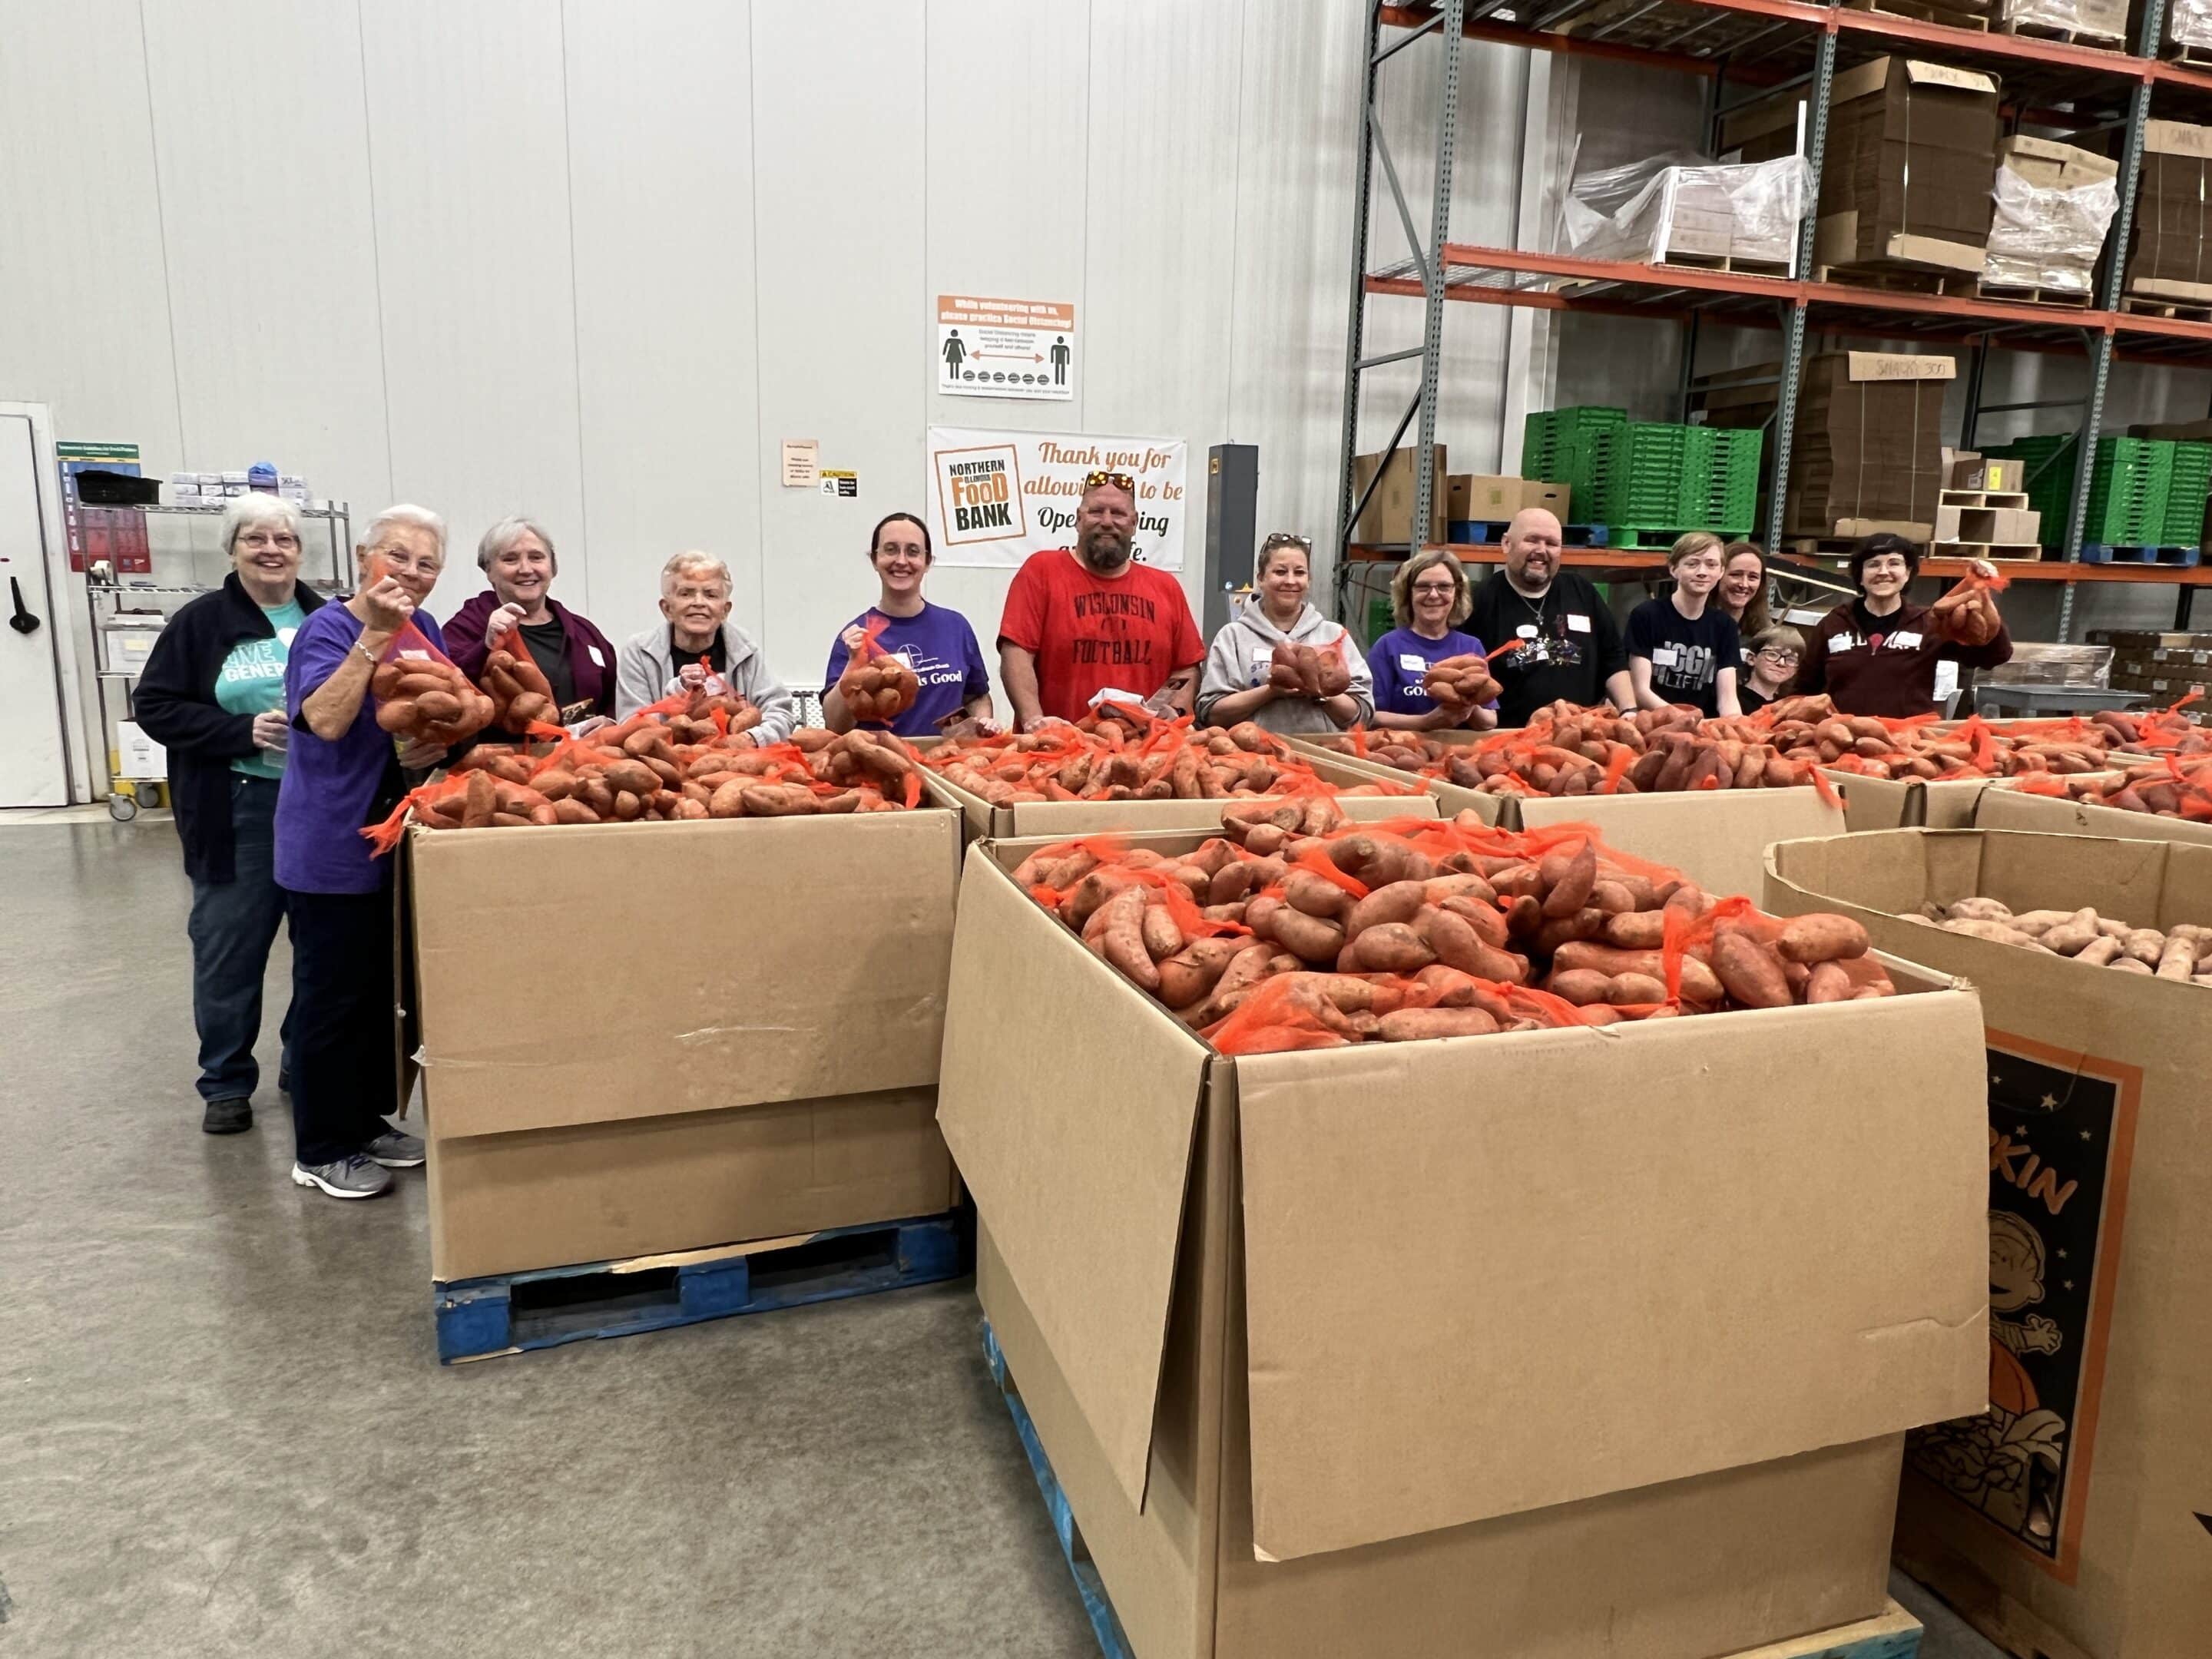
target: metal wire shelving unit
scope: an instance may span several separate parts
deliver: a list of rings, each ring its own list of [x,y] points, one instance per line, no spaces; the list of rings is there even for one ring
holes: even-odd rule
[[[1849,5],[1791,0],[1376,0],[1368,6],[1340,477],[1336,587],[1340,616],[1355,564],[1404,556],[1431,518],[1437,489],[1433,455],[1444,307],[1457,302],[1648,319],[1683,331],[1679,420],[1689,418],[1698,332],[1710,325],[1771,327],[1780,334],[1778,401],[1765,449],[1768,546],[1781,546],[1799,386],[1809,335],[1894,339],[1966,347],[1967,446],[1984,416],[2029,408],[2079,409],[2073,515],[2060,544],[2065,560],[2008,566],[2014,580],[2062,583],[2058,635],[2067,637],[2078,582],[2164,582],[2176,589],[2176,627],[2186,627],[2196,587],[2212,584],[2212,569],[2079,563],[2098,431],[2115,366],[2136,362],[2212,367],[2212,323],[2124,309],[2120,290],[2148,118],[2212,119],[2212,70],[2158,57],[2166,0],[2146,0],[2133,54],[2040,37],[1964,28]],[[1452,241],[1449,210],[1462,42],[1472,39],[1702,76],[1708,139],[1729,112],[1781,90],[1805,88],[1807,157],[1817,182],[1838,69],[1896,52],[1999,73],[2008,131],[2024,125],[2080,136],[2119,132],[2119,211],[2107,235],[2088,307],[2046,305],[1677,265],[1625,263]],[[1362,386],[1374,370],[1419,359],[1419,383],[1384,449],[1395,450],[1413,428],[1417,488],[1406,542],[1362,547],[1351,536],[1374,488],[1354,489]],[[1402,52],[1408,74],[1424,56],[1437,80],[1435,162],[1424,236],[1376,115],[1378,76]],[[2024,350],[2064,355],[2085,364],[2082,396],[2004,405],[1982,400],[1990,354]],[[1366,307],[1377,295],[1419,298],[1425,307],[1421,346],[1368,356],[1364,345]],[[1377,268],[1370,258],[1377,175],[1413,254]],[[1568,562],[1627,574],[1663,566],[1663,556],[1625,550],[1571,550]],[[1801,224],[1795,271],[1812,273],[1816,203]],[[1927,574],[1954,574],[1953,562],[1929,560]],[[1496,549],[1463,547],[1462,557],[1497,559]]]

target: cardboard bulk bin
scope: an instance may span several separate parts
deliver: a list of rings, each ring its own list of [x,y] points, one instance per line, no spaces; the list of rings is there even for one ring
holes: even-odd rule
[[[1972,818],[1972,828],[2140,840],[2169,841],[2212,846],[2212,823],[2027,793],[2013,787],[1993,786],[1980,795]],[[2211,915],[2203,922],[2212,926]]]
[[[1865,923],[1877,947],[1969,980],[1979,989],[1987,1024],[1990,1411],[1911,1437],[1898,1533],[1899,1560],[2010,1650],[2071,1659],[2182,1659],[2212,1648],[2212,1416],[2204,1386],[2212,1346],[2212,1231],[2204,1221],[2212,1170],[2212,991],[1941,931],[1900,919],[1924,902],[1991,896],[2015,909],[2087,907],[2141,926],[2212,923],[2212,846],[2014,831],[1910,831],[1778,845],[1771,853],[1765,905],[1773,913],[1840,909]]]
[[[1712,894],[1757,894],[1765,848],[1773,841],[1844,832],[1849,826],[1844,810],[1812,788],[1723,790],[1601,796],[1526,797],[1491,793],[1407,773],[1382,763],[1337,755],[1317,740],[1293,740],[1324,763],[1388,781],[1408,781],[1425,785],[1442,817],[1473,810],[1486,824],[1517,831],[1569,822],[1595,824],[1611,847],[1677,868]],[[1491,733],[1443,732],[1425,734],[1472,744]]]
[[[933,1213],[957,1201],[955,1177],[933,1119],[957,875],[958,817],[945,809],[867,815],[410,833],[407,848],[427,1125],[433,1277],[439,1281],[738,1243]]]
[[[1899,1431],[1984,1402],[1980,1011],[1971,992],[1899,964],[1900,997],[1700,1019],[1229,1059],[1216,1054],[1014,887],[1006,872],[1035,842],[970,848],[956,943],[939,1116],[980,1215],[979,1295],[1133,1650],[1149,1659],[1338,1659],[1349,1652],[1455,1659],[1707,1659],[1880,1613]],[[1187,834],[1133,838],[1167,854],[1199,844]]]

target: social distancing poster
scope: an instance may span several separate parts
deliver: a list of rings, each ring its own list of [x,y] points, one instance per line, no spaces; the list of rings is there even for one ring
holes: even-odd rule
[[[1077,334],[1075,307],[1057,302],[942,295],[938,297],[937,390],[950,395],[1053,400],[1071,400],[1075,383]]]
[[[932,428],[929,432],[931,528],[939,562],[949,566],[1014,568],[1036,550],[1072,545],[1084,479],[1094,471],[1122,474],[1133,484],[1137,519],[1133,541],[1135,559],[1162,569],[1182,569],[1187,503],[1185,441],[1157,438]]]

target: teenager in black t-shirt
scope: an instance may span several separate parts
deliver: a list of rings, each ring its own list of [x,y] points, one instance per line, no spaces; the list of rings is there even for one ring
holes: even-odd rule
[[[1559,699],[1589,707],[1609,699],[1623,709],[1634,706],[1627,660],[1614,618],[1591,583],[1561,568],[1561,528],[1556,516],[1541,508],[1528,508],[1516,515],[1504,539],[1504,568],[1492,574],[1476,592],[1465,629],[1491,647],[1490,672],[1500,683],[1497,721],[1501,727],[1523,726],[1533,711]]]
[[[1735,623],[1710,600],[1724,568],[1721,538],[1708,532],[1693,532],[1679,538],[1668,553],[1668,567],[1676,584],[1671,595],[1647,600],[1630,614],[1627,628],[1629,666],[1638,707],[1657,709],[1678,703],[1695,706],[1707,717],[1738,715],[1741,711],[1736,692],[1741,646]]]

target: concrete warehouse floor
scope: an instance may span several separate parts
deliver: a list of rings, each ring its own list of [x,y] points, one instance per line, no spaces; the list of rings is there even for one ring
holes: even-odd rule
[[[9,1314],[0,1381],[0,1656],[575,1655],[1090,1659],[1097,1652],[1006,1414],[980,1360],[977,1310],[964,1282],[441,1369],[432,1349],[422,1179],[403,1171],[396,1197],[343,1205],[289,1183],[289,1121],[275,1087],[276,1025],[289,965],[277,948],[254,1132],[222,1139],[199,1133],[184,920],[188,894],[170,825],[0,819],[0,1304]],[[1931,1622],[1926,1659],[1995,1656],[1929,1597],[1899,1581],[1899,1594]]]

